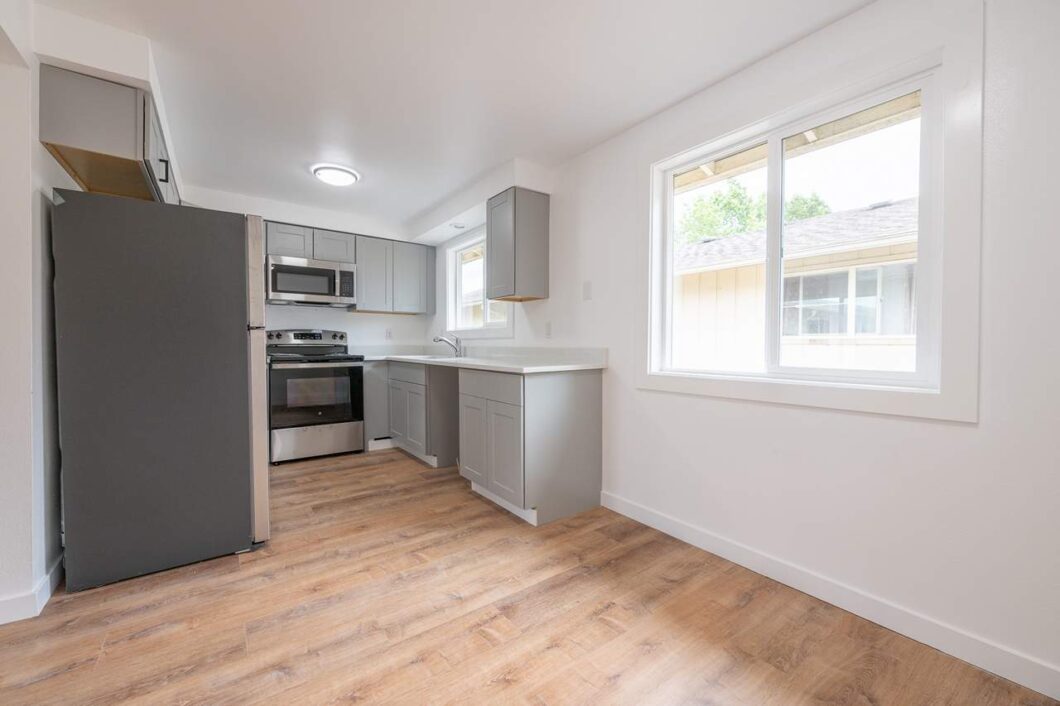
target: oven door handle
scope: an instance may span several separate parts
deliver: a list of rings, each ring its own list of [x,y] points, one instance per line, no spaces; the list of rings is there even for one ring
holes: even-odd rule
[[[307,363],[271,363],[271,369],[303,369],[326,368],[346,368],[363,367],[363,362],[311,362]]]

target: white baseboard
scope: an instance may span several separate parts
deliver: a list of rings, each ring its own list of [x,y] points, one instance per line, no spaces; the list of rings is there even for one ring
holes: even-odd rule
[[[1060,667],[891,602],[883,598],[840,582],[784,560],[604,490],[601,494],[601,503],[614,511],[799,590],[998,675],[1054,698],[1060,699]]]
[[[62,555],[60,554],[45,575],[41,577],[31,591],[21,594],[0,598],[0,624],[10,623],[39,615],[62,579],[63,574]]]
[[[533,526],[538,527],[537,510],[520,508],[483,487],[477,483],[471,482],[471,486],[472,490]]]
[[[366,451],[374,451],[386,449],[395,448],[396,446],[391,438],[385,438],[381,439],[368,439]]]

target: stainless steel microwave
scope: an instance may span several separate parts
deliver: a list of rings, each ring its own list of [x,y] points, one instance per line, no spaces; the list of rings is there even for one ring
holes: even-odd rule
[[[273,303],[345,307],[356,304],[356,266],[352,264],[295,257],[270,255],[267,259],[267,300]]]

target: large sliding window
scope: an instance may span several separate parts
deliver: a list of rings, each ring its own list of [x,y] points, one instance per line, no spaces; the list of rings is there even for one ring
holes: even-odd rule
[[[919,268],[925,176],[927,147],[922,117],[926,82],[914,83],[811,115],[715,151],[690,153],[687,160],[661,172],[666,203],[659,209],[663,260],[657,264],[651,369],[662,372],[908,386],[931,385],[938,330],[928,319],[918,320],[925,273]]]

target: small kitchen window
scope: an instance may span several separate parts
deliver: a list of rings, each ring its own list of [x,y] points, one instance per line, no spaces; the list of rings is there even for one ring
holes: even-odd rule
[[[447,279],[448,283],[447,332],[467,338],[503,338],[512,336],[512,305],[507,302],[486,299],[486,270],[487,266],[485,228],[480,228],[470,233],[453,240],[447,250]]]

